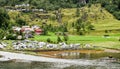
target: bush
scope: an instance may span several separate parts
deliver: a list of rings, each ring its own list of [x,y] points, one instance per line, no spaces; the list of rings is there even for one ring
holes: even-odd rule
[[[3,39],[4,35],[5,37],[5,32],[1,29],[0,30],[0,39]]]
[[[61,38],[58,36],[57,39],[58,44],[60,42],[62,42]]]
[[[82,35],[86,34],[82,31],[77,32],[80,34],[78,35]]]
[[[104,35],[104,37],[109,37],[111,35],[106,35],[108,34]]]
[[[64,36],[64,41],[68,42],[66,41],[68,41],[68,36],[66,36],[68,35]]]
[[[88,6],[89,9],[91,7],[91,3],[89,3]]]
[[[53,14],[51,17],[50,15],[50,19],[54,21],[56,20],[56,18]]]
[[[47,42],[49,42],[50,44],[51,40],[50,38],[49,38],[47,38]]]
[[[16,40],[17,36],[12,34],[10,34],[6,36],[6,39],[9,40]]]

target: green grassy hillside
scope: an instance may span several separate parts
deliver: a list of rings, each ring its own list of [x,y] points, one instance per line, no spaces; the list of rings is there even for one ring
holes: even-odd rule
[[[94,24],[95,29],[96,30],[91,32],[94,34],[104,34],[105,30],[111,31],[111,33],[118,32],[119,32],[120,25],[120,21],[114,18],[114,16],[108,12],[108,11],[103,8],[102,8],[100,4],[97,4],[93,5],[90,7],[87,6],[80,8],[80,17],[76,17],[76,8],[71,8],[61,9],[62,19],[62,23],[68,23],[68,27],[67,27],[69,30],[70,33],[73,29],[74,28],[71,28],[72,23],[75,22],[77,22],[75,21],[79,18],[85,13],[87,14],[87,18],[86,21],[89,21],[93,26]],[[47,14],[39,13],[24,13],[13,11],[12,12],[10,11],[9,13],[11,20],[12,23],[15,23],[16,16],[17,17],[24,19],[29,25],[39,25],[39,26],[44,22],[45,22],[46,20],[47,24],[58,25],[60,24],[57,22],[58,21],[50,18],[53,17],[55,18],[55,16],[54,12],[56,11],[50,11],[47,13],[51,16],[47,19],[40,19],[39,17],[35,17],[36,14],[42,15],[46,15]]]
[[[120,21],[114,18],[114,16],[108,12],[108,11],[103,8],[101,8],[100,4],[95,4],[97,5],[92,5],[92,6],[88,8],[89,7],[87,7],[80,8],[84,10],[81,10],[80,15],[81,15],[85,12],[88,14],[87,21],[91,22],[93,26],[94,24],[95,27],[95,31],[101,32],[99,31],[104,32],[106,30],[112,30],[113,32],[120,28]],[[64,9],[62,10],[64,15],[63,20],[63,22],[67,22],[70,23],[74,22],[79,18],[75,17],[75,15],[76,9]]]

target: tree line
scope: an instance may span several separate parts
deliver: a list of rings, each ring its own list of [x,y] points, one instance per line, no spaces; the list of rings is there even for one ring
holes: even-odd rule
[[[77,7],[78,2],[79,3],[83,3],[81,2],[84,1],[86,2],[88,0],[0,0],[0,6],[15,6],[17,4],[21,4],[26,3],[24,4],[29,4],[36,7],[37,8],[42,8],[48,10],[55,10],[61,8],[70,8]]]
[[[114,15],[116,19],[120,20],[120,0],[90,0],[89,3],[90,4],[96,3],[100,3],[103,8],[104,8]]]
[[[100,3],[102,7],[106,8],[109,12],[113,14],[119,21],[120,19],[120,0],[0,0],[0,6],[3,6],[1,7],[6,6],[15,6],[17,4],[21,4],[25,3],[26,4],[30,4],[31,6],[35,6],[37,8],[41,8],[47,10],[58,10],[60,8],[76,8],[79,4],[81,6],[85,6],[85,4],[88,4],[90,7],[91,4]]]

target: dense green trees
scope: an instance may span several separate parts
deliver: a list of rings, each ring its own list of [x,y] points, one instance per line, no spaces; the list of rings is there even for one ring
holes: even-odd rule
[[[6,11],[2,8],[0,8],[0,39],[2,39],[5,35],[6,34],[9,27],[10,18]]]
[[[17,18],[16,21],[16,22],[18,26],[22,26],[27,25],[26,21],[21,18]]]
[[[87,22],[83,21],[80,17],[75,23],[75,27],[77,34],[82,35],[86,34],[88,32],[93,29],[94,29],[94,26],[89,22]]]
[[[53,10],[61,8],[69,8],[78,6],[76,4],[80,2],[80,0],[0,0],[0,6],[7,6],[5,5],[14,6],[15,4],[19,4],[28,3],[32,5],[32,6],[36,6],[37,8],[41,8],[49,10]]]
[[[4,6],[6,2],[5,0],[0,0],[0,6]]]
[[[113,1],[113,3],[109,2],[108,1],[106,6],[105,4],[105,8],[111,13],[119,20],[120,20],[120,0],[114,0],[116,1],[111,0]]]
[[[116,17],[116,19],[120,20],[120,0],[96,0],[95,3],[101,3],[101,6],[105,8],[106,9]],[[94,1],[89,2],[92,3]]]
[[[4,30],[8,29],[9,25],[9,22],[10,18],[6,11],[2,8],[0,8],[0,28],[4,29]]]
[[[120,13],[120,0],[0,0],[0,6],[13,6],[17,4],[21,4],[25,3],[25,4],[29,3],[31,6],[35,6],[37,8],[42,8],[48,10],[58,10],[60,8],[71,8],[78,7],[78,5],[81,6],[83,6],[87,3],[89,5],[97,3],[101,3],[101,6],[105,8],[111,13],[118,19],[120,20],[120,15],[119,17]]]

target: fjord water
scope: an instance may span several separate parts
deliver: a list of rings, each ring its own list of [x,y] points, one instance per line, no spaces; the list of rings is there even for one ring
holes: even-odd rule
[[[77,64],[79,65],[70,64],[58,63],[42,62],[33,62],[29,63],[23,62],[1,62],[0,65],[0,69],[120,69],[120,64],[114,63],[107,63],[103,66],[91,65],[84,65],[86,66],[81,65]]]
[[[108,57],[108,55],[112,55],[114,57],[112,58],[120,59],[119,53],[101,53],[91,54],[75,53],[71,52],[73,53],[62,53],[55,56],[58,56],[59,59],[63,59],[63,60],[60,61],[62,62],[57,61],[59,62],[55,61],[55,63],[53,59],[52,61],[53,61],[52,63],[51,60],[50,60],[46,62],[41,61],[39,62],[31,61],[33,62],[29,61],[31,62],[26,61],[28,62],[13,61],[4,62],[0,62],[0,69],[120,69],[120,64],[119,60],[118,62],[114,61],[116,62],[112,62],[116,59],[109,60]],[[62,57],[60,58],[59,55],[62,55]]]

